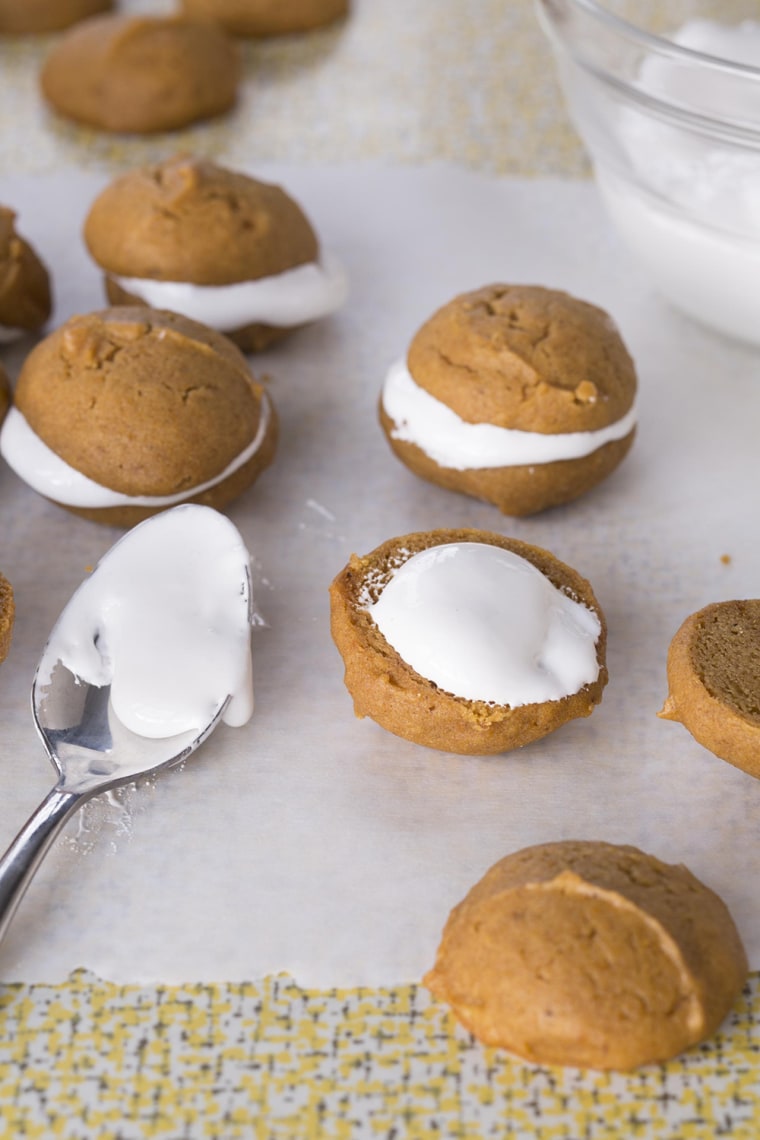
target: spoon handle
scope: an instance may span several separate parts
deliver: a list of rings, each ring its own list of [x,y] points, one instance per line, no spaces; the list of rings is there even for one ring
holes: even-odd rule
[[[28,820],[0,860],[0,940],[4,935],[17,907],[38,867],[65,822],[79,805],[83,798],[80,793],[62,791],[57,785],[48,794]]]

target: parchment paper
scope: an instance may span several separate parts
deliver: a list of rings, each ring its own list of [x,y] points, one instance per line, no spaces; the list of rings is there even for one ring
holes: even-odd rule
[[[446,168],[251,168],[253,173],[281,181],[300,201],[351,274],[352,296],[344,312],[293,337],[251,364],[268,381],[281,418],[282,436],[277,462],[230,511],[252,552],[259,625],[253,632],[257,710],[247,728],[221,728],[183,769],[90,804],[52,850],[23,902],[0,952],[0,977],[7,981],[58,981],[80,966],[115,982],[243,981],[286,970],[305,985],[346,986],[416,981],[432,962],[446,913],[495,860],[526,844],[571,836],[634,843],[669,861],[682,861],[726,899],[756,967],[760,966],[760,906],[757,895],[760,783],[701,749],[682,727],[656,719],[665,694],[665,657],[669,640],[684,616],[710,601],[760,593],[760,547],[757,534],[760,355],[712,335],[665,305],[633,267],[605,221],[592,185],[546,181],[496,181]],[[441,755],[394,738],[369,721],[355,721],[328,626],[327,586],[353,551],[364,553],[388,537],[419,529],[465,525],[495,529],[547,547],[590,578],[608,618],[610,685],[597,712],[514,754],[484,759]],[[615,318],[639,366],[640,432],[632,454],[612,479],[577,503],[522,522],[416,479],[393,458],[377,425],[375,407],[384,372],[429,313],[456,293],[497,280],[558,286],[605,307]],[[28,695],[35,664],[51,626],[81,578],[121,533],[74,517],[37,497],[4,466],[0,472],[0,567],[15,587],[18,614],[12,653],[0,670],[0,845],[9,841],[50,786],[54,777],[32,725]],[[54,271],[56,320],[104,305],[99,280],[80,243],[80,223],[102,180],[72,171],[44,179],[2,175],[0,193]],[[15,372],[27,344],[1,353]]]

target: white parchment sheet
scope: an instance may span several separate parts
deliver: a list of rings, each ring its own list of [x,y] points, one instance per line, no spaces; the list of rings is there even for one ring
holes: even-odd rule
[[[257,711],[245,729],[221,728],[183,769],[90,804],[50,852],[0,949],[0,979],[55,982],[81,966],[115,982],[245,981],[285,970],[305,985],[346,986],[416,981],[431,963],[447,912],[495,860],[527,844],[571,836],[634,843],[668,861],[682,861],[728,901],[756,968],[760,966],[760,783],[707,753],[678,725],[661,721],[667,643],[684,616],[712,600],[760,595],[759,495],[760,355],[703,330],[665,305],[632,266],[601,213],[594,186],[556,181],[491,180],[451,169],[305,168],[251,170],[282,182],[312,216],[324,242],[344,260],[352,281],[351,301],[340,315],[300,332],[251,364],[266,376],[282,421],[277,462],[230,511],[252,552],[257,609],[266,624],[253,630]],[[610,683],[598,711],[513,755],[460,759],[411,745],[354,716],[328,626],[328,584],[353,551],[364,553],[387,538],[420,529],[464,525],[495,529],[546,547],[589,577],[608,617]],[[456,293],[497,280],[560,287],[603,306],[615,317],[641,374],[640,431],[632,453],[612,479],[576,504],[527,520],[509,520],[493,507],[426,485],[394,460],[376,423],[376,401],[385,370],[429,313]],[[34,667],[49,630],[76,586],[120,533],[77,518],[40,499],[3,465],[0,475],[0,568],[16,587],[17,623],[11,655],[0,671],[0,846],[7,844],[52,783],[53,774],[33,727],[28,696]],[[98,277],[80,243],[81,218],[104,179],[71,171],[45,179],[0,177],[0,200],[18,208],[21,226],[53,269],[57,321],[104,305]],[[23,352],[1,350],[14,373]]]

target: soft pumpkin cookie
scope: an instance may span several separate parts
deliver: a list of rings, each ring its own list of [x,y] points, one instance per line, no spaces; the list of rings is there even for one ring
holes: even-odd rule
[[[486,531],[463,529],[420,532],[389,540],[364,557],[353,556],[330,587],[332,636],[345,664],[345,681],[358,717],[369,717],[392,733],[427,747],[462,754],[483,754],[509,751],[550,733],[572,719],[589,715],[600,701],[607,680],[605,619],[588,581],[545,549]]]
[[[201,158],[180,156],[123,174],[108,185],[94,201],[85,220],[84,237],[91,256],[104,271],[108,299],[113,305],[142,303],[176,311],[223,331],[245,351],[262,350],[298,326],[328,315],[343,303],[347,289],[344,271],[332,254],[321,249],[315,230],[300,205],[282,188]]]
[[[349,0],[182,0],[183,10],[189,15],[199,18],[206,18],[218,22],[234,35],[249,37],[267,37],[308,31],[334,22],[347,14],[349,7]]]
[[[671,641],[667,661],[668,696],[659,715],[664,719],[680,721],[698,742],[718,756],[760,779],[760,598],[714,603],[687,617]]]
[[[173,130],[230,111],[236,100],[240,64],[235,46],[220,26],[180,17],[129,16],[117,13],[92,18],[70,29],[50,51],[40,74],[41,91],[52,107],[63,116],[83,124],[113,132],[148,133]]]
[[[100,522],[128,526],[170,506],[189,500],[220,509],[251,485],[274,456],[277,431],[276,414],[267,392],[250,375],[244,355],[223,335],[173,313],[123,307],[72,318],[46,338],[27,357],[16,385],[15,402],[0,432],[0,450],[11,467],[37,491],[71,511]]]
[[[6,658],[10,649],[15,616],[14,594],[10,582],[0,573],[0,663]]]
[[[389,370],[380,402],[380,421],[394,454],[418,476],[442,486],[493,503],[507,515],[527,515],[573,500],[605,479],[625,457],[634,438],[636,378],[633,362],[611,318],[599,308],[559,291],[541,287],[497,284],[457,296],[426,321],[413,338],[407,356]]]
[[[108,11],[113,7],[113,0],[0,0],[0,34],[40,34],[59,31],[96,14]]]
[[[735,1002],[747,977],[747,958],[730,913],[721,899],[682,865],[669,865],[631,846],[585,841],[563,841],[522,849],[495,864],[448,917],[434,966],[423,979],[435,996],[450,1004],[457,1019],[485,1044],[504,1048],[535,1064],[627,1070],[648,1063],[665,1061],[714,1033]]]
[[[50,316],[52,305],[50,280],[48,271],[32,246],[16,231],[16,213],[11,209],[0,205],[0,342],[11,340],[27,332],[35,332],[43,326]]]

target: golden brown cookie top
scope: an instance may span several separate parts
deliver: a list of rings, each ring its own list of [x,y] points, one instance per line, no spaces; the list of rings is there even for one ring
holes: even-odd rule
[[[68,31],[46,57],[40,78],[43,95],[59,113],[76,121],[109,131],[145,133],[175,129],[229,110],[235,104],[240,63],[235,45],[218,25],[177,17],[126,16],[117,13],[91,18]]]
[[[15,616],[14,594],[10,582],[0,573],[0,663],[4,660],[8,654],[10,647]]]
[[[182,6],[185,13],[194,17],[215,20],[233,34],[243,36],[263,37],[307,31],[331,23],[347,14],[349,6],[348,0],[182,0]]]
[[[245,357],[225,336],[176,314],[139,307],[124,307],[73,317],[34,348],[24,363],[16,388],[16,406],[39,437],[69,465],[104,486],[128,495],[174,495],[214,478],[254,439],[260,420],[262,390],[249,373]]]
[[[634,364],[611,318],[602,309],[559,291],[541,287],[495,284],[458,296],[440,309],[418,330],[408,350],[408,367],[417,384],[469,422],[488,422],[505,428],[548,433],[598,430],[622,418],[631,409],[637,388]]]
[[[86,218],[84,232],[86,244],[95,261],[111,275],[219,285],[273,275],[317,259],[318,243],[312,227],[297,203],[280,187],[219,166],[206,159],[178,156],[159,164],[134,170],[116,179],[96,198]]]
[[[99,13],[110,10],[113,6],[113,0],[0,0],[0,34],[39,34],[61,30],[75,23]]]
[[[736,928],[724,902],[682,865],[669,865],[633,847],[588,841],[560,841],[521,850],[497,862],[452,912],[446,925],[435,964],[424,980],[484,1042],[503,1046],[534,1062],[623,1069],[672,1056],[713,1032],[728,1012],[746,979],[747,959]]]
[[[17,233],[15,225],[15,211],[0,205],[0,326],[31,331],[40,328],[50,316],[52,304],[50,283],[48,271],[32,247]]]

